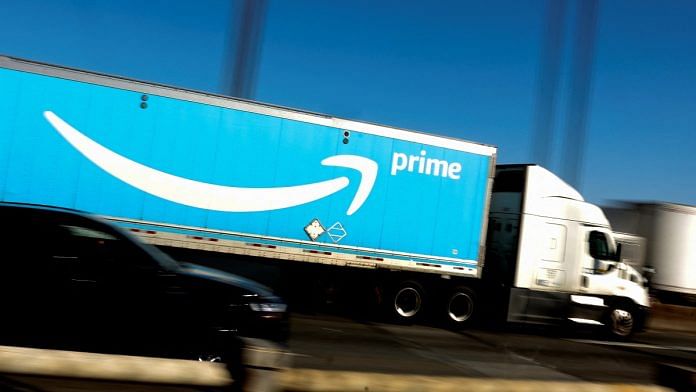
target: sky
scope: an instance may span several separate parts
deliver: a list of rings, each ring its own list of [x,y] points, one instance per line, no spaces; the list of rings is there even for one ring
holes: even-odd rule
[[[262,102],[453,137],[497,146],[499,163],[534,163],[534,126],[548,2],[527,0],[463,1],[347,1],[269,0],[262,38],[254,99]],[[578,188],[588,201],[605,205],[617,200],[662,201],[696,205],[696,22],[696,1],[600,0],[588,103],[585,151]],[[0,12],[0,54],[203,91],[225,94],[231,69],[227,60],[234,49],[233,35],[239,4],[226,0],[186,1],[34,0],[3,0]],[[563,34],[553,138],[545,142],[552,158],[546,167],[559,174],[563,166],[565,121],[571,82],[575,24],[579,0],[569,0],[562,20]]]

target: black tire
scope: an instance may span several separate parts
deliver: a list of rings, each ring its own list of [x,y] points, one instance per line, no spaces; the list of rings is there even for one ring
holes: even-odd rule
[[[475,320],[478,312],[476,296],[473,290],[463,286],[458,286],[451,290],[449,294],[445,298],[444,314],[446,322],[451,328],[458,329],[464,328],[470,326]]]
[[[412,281],[405,281],[400,284],[393,290],[387,305],[394,320],[401,323],[412,323],[418,320],[423,313],[425,302],[425,292],[423,288],[418,282]]]
[[[605,324],[607,337],[613,340],[627,340],[634,334],[637,328],[638,324],[634,307],[626,305],[616,305],[611,308],[607,315]]]

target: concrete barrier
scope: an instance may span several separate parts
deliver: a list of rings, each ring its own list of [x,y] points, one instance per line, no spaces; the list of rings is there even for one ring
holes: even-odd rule
[[[119,355],[115,355],[6,346],[0,346],[0,373],[5,374],[42,376],[61,378],[85,379],[142,383],[183,385],[213,387],[222,387],[232,383],[228,373],[223,365],[214,363]]]
[[[9,346],[0,346],[0,374],[27,377],[36,379],[50,377],[76,380],[109,381],[146,384],[198,387],[193,389],[223,389],[229,387],[233,382],[224,364],[183,360],[55,350]],[[279,380],[278,371],[290,367],[290,355],[285,349],[272,342],[265,340],[244,338],[244,348],[242,360],[246,370],[244,390],[252,392],[278,391]]]
[[[389,392],[414,392],[418,391],[441,392],[447,391],[492,392],[506,391],[513,392],[536,392],[540,391],[553,392],[666,392],[672,389],[659,386],[632,384],[613,384],[582,382],[566,382],[523,380],[510,380],[456,377],[437,377],[431,376],[370,373],[339,371],[329,371],[306,369],[293,369],[282,373],[281,384],[282,390],[289,392],[301,391],[344,392],[370,392],[374,391]]]

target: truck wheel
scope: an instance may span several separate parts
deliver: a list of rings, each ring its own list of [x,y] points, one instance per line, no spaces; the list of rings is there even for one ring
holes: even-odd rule
[[[612,308],[608,317],[607,324],[609,337],[613,339],[626,339],[632,335],[635,332],[636,322],[634,314],[630,307],[624,306],[617,306]]]
[[[424,290],[417,282],[411,281],[407,281],[398,286],[394,293],[391,303],[392,312],[397,321],[406,322],[413,322],[422,312],[424,301]]]
[[[456,287],[447,298],[446,307],[446,317],[449,324],[455,328],[461,328],[470,324],[474,318],[476,307],[475,295],[473,291],[466,287]]]

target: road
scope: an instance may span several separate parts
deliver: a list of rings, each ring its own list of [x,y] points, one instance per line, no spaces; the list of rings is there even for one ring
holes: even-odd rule
[[[571,336],[554,330],[509,330],[499,331],[476,329],[456,332],[433,326],[421,325],[397,325],[372,321],[362,321],[326,314],[296,314],[291,317],[291,335],[288,348],[292,368],[398,374],[554,381],[587,381],[609,383],[658,384],[657,365],[667,363],[690,366],[696,363],[696,334],[649,332],[639,334],[630,342],[599,341],[588,334]],[[51,392],[101,390],[113,391],[142,390],[192,391],[202,389],[173,385],[160,385],[22,375],[5,375],[0,378],[0,390]],[[276,382],[263,376],[256,381],[263,383]]]
[[[570,381],[622,382],[653,384],[657,382],[657,364],[664,363],[691,365],[696,364],[696,335],[674,333],[648,332],[639,334],[630,342],[615,342],[594,339],[592,334],[571,336],[551,330],[513,331],[496,331],[477,329],[458,332],[422,325],[405,326],[372,322],[363,322],[335,316],[296,314],[292,319],[292,334],[289,344],[292,355],[293,367],[298,368],[455,376]]]

